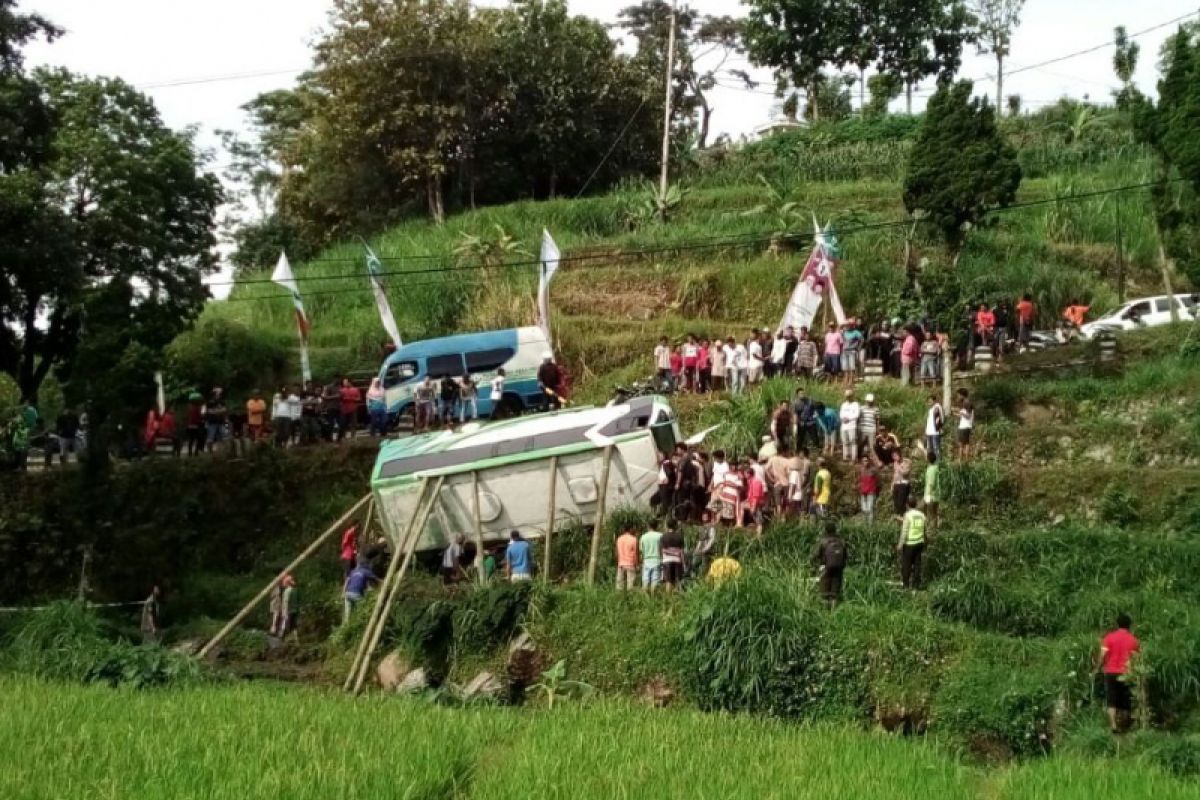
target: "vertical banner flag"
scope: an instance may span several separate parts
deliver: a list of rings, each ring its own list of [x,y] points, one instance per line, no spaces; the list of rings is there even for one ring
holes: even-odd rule
[[[403,345],[401,336],[389,303],[382,280],[382,265],[379,259],[366,242],[362,241],[367,253],[367,268],[377,307],[383,326],[397,349]]]
[[[798,332],[801,327],[811,328],[811,324],[824,299],[828,297],[839,325],[844,323],[846,318],[834,285],[834,273],[840,256],[836,236],[829,224],[823,232],[814,217],[814,247],[790,299],[779,327],[783,329],[792,325]]]
[[[163,381],[163,375],[161,371],[155,371],[154,375],[154,379],[156,386],[156,403],[159,414],[161,415],[165,414],[166,407],[164,386]]]
[[[281,251],[281,255],[271,278],[272,282],[277,284],[288,290],[292,297],[300,342],[300,352],[302,375],[303,381],[307,384],[312,381],[312,376],[307,345],[310,326],[309,321],[306,315],[296,280],[289,262],[285,253]]]
[[[537,300],[538,310],[538,324],[548,339],[550,338],[549,311],[549,286],[552,278],[559,266],[561,255],[560,250],[548,231],[544,229],[540,252],[539,281]]]

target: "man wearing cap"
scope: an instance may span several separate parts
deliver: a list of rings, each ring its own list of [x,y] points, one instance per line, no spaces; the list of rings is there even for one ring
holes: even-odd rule
[[[546,351],[542,356],[542,362],[537,372],[537,377],[546,405],[547,410],[557,410],[562,406],[557,390],[560,380],[559,368],[554,362],[552,353]]]

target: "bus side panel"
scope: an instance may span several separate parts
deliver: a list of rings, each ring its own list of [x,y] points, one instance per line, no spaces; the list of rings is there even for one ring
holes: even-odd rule
[[[547,458],[482,470],[479,474],[481,528],[485,542],[499,543],[507,540],[511,530],[519,530],[525,538],[542,538],[546,530],[551,461]],[[647,507],[657,487],[657,454],[651,436],[647,434],[618,444],[611,466],[607,502],[608,509],[628,505]],[[559,526],[574,518],[586,525],[594,523],[597,491],[603,468],[603,449],[596,449],[559,457],[556,481],[556,519]],[[421,550],[442,549],[458,534],[474,538],[474,486],[470,471],[445,477],[438,508],[431,517],[418,545]],[[409,515],[414,512],[420,483],[409,486],[406,498],[381,498],[381,508],[385,517],[399,516],[390,520],[387,529],[395,542],[403,533]]]

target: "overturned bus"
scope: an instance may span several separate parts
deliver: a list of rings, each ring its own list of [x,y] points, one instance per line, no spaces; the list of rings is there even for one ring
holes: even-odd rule
[[[424,434],[386,442],[382,447],[371,478],[375,503],[387,537],[399,548],[418,509],[426,481],[441,478],[439,492],[415,547],[419,551],[443,548],[459,533],[471,538],[478,532],[484,543],[506,539],[513,529],[532,539],[543,538],[550,522],[549,502],[553,480],[555,524],[576,520],[586,525],[595,521],[600,493],[605,448],[613,446],[605,506],[647,505],[657,488],[659,453],[670,453],[680,439],[678,423],[666,399],[647,395],[616,405],[565,410],[491,423],[471,423],[458,430]]]

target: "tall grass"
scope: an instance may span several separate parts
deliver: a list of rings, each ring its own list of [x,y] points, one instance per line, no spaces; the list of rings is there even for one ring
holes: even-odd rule
[[[95,796],[149,800],[200,797],[222,800],[267,797],[324,800],[333,796],[502,800],[531,797],[579,800],[619,797],[731,798],[851,796],[903,800],[923,798],[1025,800],[1029,798],[1080,799],[1115,793],[1130,797],[1191,798],[1196,786],[1142,764],[1111,764],[1076,756],[988,771],[969,768],[929,743],[868,734],[837,726],[796,727],[743,717],[639,709],[616,704],[564,705],[551,713],[490,709],[446,709],[406,700],[359,700],[317,692],[264,685],[195,689],[148,695],[0,679],[0,796],[21,800]]]

